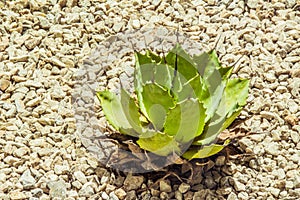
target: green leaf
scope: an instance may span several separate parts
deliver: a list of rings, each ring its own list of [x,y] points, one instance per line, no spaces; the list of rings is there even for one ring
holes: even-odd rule
[[[178,94],[178,102],[180,102],[188,98],[198,98],[201,102],[201,99],[204,99],[209,97],[209,94],[207,90],[206,86],[203,82],[203,80],[201,76],[197,75],[195,77],[191,79],[184,85],[183,85],[182,89]]]
[[[105,90],[107,91],[97,92],[96,94],[98,98],[101,103],[102,108],[107,120],[116,130],[121,131],[122,129],[122,133],[133,136],[137,136],[138,134],[132,127],[126,116],[126,115],[123,110],[123,108],[120,101],[115,94],[111,93],[112,92]]]
[[[205,122],[206,120],[206,122],[212,118],[215,112],[218,108],[224,92],[225,86],[225,80],[224,82],[220,82],[219,84],[214,90],[210,87],[207,88],[206,93],[209,93],[209,97],[208,97],[205,99],[203,99],[203,103],[205,108],[206,108],[206,114],[207,116]]]
[[[207,123],[202,134],[194,140],[193,145],[206,145],[214,141],[220,133],[228,127],[235,119],[240,113],[241,111],[241,109],[233,113],[231,116],[227,117],[226,115],[220,116],[219,115],[215,113],[214,117]]]
[[[173,137],[163,133],[159,132],[157,132],[154,136],[146,138],[140,138],[137,142],[138,144],[141,148],[161,156],[166,156],[174,152],[178,154],[180,153],[180,149],[178,144]]]
[[[142,128],[140,119],[140,115],[138,106],[136,104],[134,99],[130,97],[130,96],[122,87],[121,90],[121,101],[122,109],[128,121],[131,126],[137,133],[141,133],[142,132]]]
[[[224,95],[221,103],[225,104],[226,112],[227,115],[230,115],[238,109],[246,104],[246,103],[248,96],[249,80],[248,80],[236,78],[235,79],[231,79],[227,82],[225,90],[225,95]]]
[[[147,52],[144,54],[137,52],[135,52],[136,63],[138,63],[140,65],[151,63],[153,63],[153,58],[152,60],[151,55],[155,55],[149,51],[145,51]],[[150,57],[149,55],[150,53]]]
[[[146,54],[142,54],[138,52],[135,53],[136,62],[136,66],[135,70],[136,78],[135,84],[137,84],[143,85],[147,83],[152,82],[154,78],[154,72],[156,63],[152,60],[151,56],[152,56],[156,55],[150,52],[151,51],[146,51]],[[135,85],[136,88],[137,85]]]
[[[185,79],[181,74],[177,74],[175,77],[174,72],[175,70],[168,65],[164,64],[159,64],[155,66],[155,75],[154,82],[162,87],[167,89],[169,93],[170,96],[174,97],[174,99],[176,102],[180,95],[180,93],[183,88],[182,81],[183,83]]]
[[[167,111],[172,107],[175,105],[174,99],[170,96],[168,91],[154,83],[155,84],[146,84],[143,88],[142,96],[143,100],[143,102],[146,111],[145,116],[148,116],[149,121],[151,121],[153,125],[156,130],[161,130],[165,121]]]
[[[206,158],[216,154],[222,150],[223,148],[229,144],[230,140],[226,140],[223,145],[216,144],[212,144],[208,146],[203,146],[200,150],[199,148],[191,149],[185,152],[182,156],[187,159],[190,160],[197,158]]]
[[[155,64],[155,69],[154,82],[159,85],[170,90],[172,86],[172,83],[174,71],[171,67],[165,64],[157,64],[156,66]]]
[[[217,54],[215,50],[213,50],[208,53],[208,54],[210,58],[211,61],[216,68],[219,72],[223,80],[225,80],[229,78],[233,69],[233,67],[222,67],[220,62],[219,61]]]
[[[222,94],[223,94],[225,88],[226,80],[222,80],[222,76],[219,71],[220,65],[217,59],[217,58],[214,57],[214,52],[209,52],[211,53],[204,53],[199,56],[194,56],[194,59],[197,64],[198,71],[201,75],[202,73],[203,83],[203,87],[201,95],[199,100],[203,102],[206,109],[206,122],[211,118],[218,107],[219,104],[222,98]]]
[[[204,130],[202,134],[194,140],[193,145],[206,145],[214,141],[217,137],[224,122],[222,117],[216,114],[205,124]]]
[[[142,54],[138,52],[135,52],[135,57],[136,63],[134,75],[135,79],[134,78],[134,83],[135,91],[137,95],[140,109],[143,114],[148,118],[150,117],[147,114],[146,109],[143,102],[143,98],[142,94],[143,90],[143,86],[146,82],[150,82],[153,81],[154,77],[154,68],[155,64],[153,61],[151,56],[155,57],[154,56],[150,51],[146,51],[146,54]]]
[[[149,50],[147,50],[146,53],[147,56],[151,58],[152,62],[156,62],[154,63],[159,64],[162,60],[162,58],[156,54]]]
[[[210,59],[216,68],[216,69],[220,69],[222,67],[219,61],[217,54],[215,50],[210,50],[212,51],[208,52],[208,54],[210,58]]]
[[[196,76],[197,72],[197,70],[194,62],[190,55],[186,53],[184,49],[178,44],[167,54],[166,59],[167,64],[171,66],[172,68],[176,69],[177,66],[178,75],[179,74],[181,74],[185,79],[185,81],[183,79],[180,81],[184,81],[184,82],[181,83],[183,84],[187,81]]]
[[[234,67],[222,67],[219,69],[219,73],[221,74],[223,80],[225,80],[229,78],[232,72],[233,68]]]
[[[225,90],[222,94],[222,99],[218,106],[218,109],[214,113],[212,117],[208,122],[202,135],[194,141],[193,145],[202,145],[209,144],[217,138],[218,134],[227,128],[235,119],[240,113],[242,108],[246,103],[248,95],[248,87],[249,81],[236,78],[237,79],[232,79],[228,80]]]
[[[144,64],[140,66],[142,82],[143,86],[144,85],[148,83],[154,82],[155,65],[157,64],[153,63],[146,63],[148,64]]]
[[[136,94],[137,94],[139,106],[142,113],[145,113],[145,108],[143,102],[142,95],[141,95],[143,88],[142,89],[143,83],[141,71],[141,65],[145,64],[145,63],[149,62],[149,61],[148,57],[144,55],[137,52],[135,52],[135,58],[136,62],[134,74],[135,79],[134,80],[134,86]]]
[[[122,125],[122,123],[125,128],[129,128],[130,126],[126,117],[123,112],[122,107],[120,102],[115,94],[110,92],[111,91],[105,90],[107,91],[97,92],[96,94],[98,98],[101,103],[102,108],[105,115],[111,125],[114,126],[115,129],[119,130],[119,129]],[[119,117],[116,116],[120,115],[119,116]]]
[[[198,72],[202,77],[204,76],[204,72],[210,60],[210,57],[208,53],[205,52],[199,55],[195,55],[194,54],[193,59],[196,64],[196,67]]]
[[[230,126],[233,121],[238,117],[242,109],[243,108],[239,108],[239,109],[232,113],[231,115],[227,116],[226,120],[224,121],[222,126],[220,130],[219,129],[219,133],[220,133],[224,130],[229,126]]]
[[[204,127],[205,113],[203,106],[200,102],[196,100],[188,99],[178,104],[168,112],[165,124],[164,125],[164,132],[169,135],[174,136],[177,142],[183,144],[187,143],[191,141],[197,136],[199,136],[202,132]]]
[[[222,131],[230,125],[239,114],[241,110],[242,106],[244,106],[246,103],[248,95],[249,80],[245,80],[237,78],[233,79],[229,79],[227,82],[226,86],[225,91],[223,94],[222,99],[217,110],[216,111],[215,115],[220,116],[220,117],[219,121],[222,121],[222,126],[219,122],[220,130],[218,132]]]

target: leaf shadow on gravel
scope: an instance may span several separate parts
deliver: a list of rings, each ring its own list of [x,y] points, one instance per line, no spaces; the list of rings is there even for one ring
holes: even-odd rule
[[[218,154],[207,159],[197,159],[180,165],[174,164],[164,168],[159,171],[133,175],[129,173],[117,172],[120,176],[125,177],[133,176],[138,177],[143,177],[145,186],[135,190],[136,197],[139,199],[149,199],[155,197],[161,198],[161,195],[166,195],[168,199],[176,199],[180,193],[183,199],[204,199],[211,198],[226,199],[230,192],[234,191],[235,183],[232,176],[235,172],[235,169],[231,167],[231,162],[235,162],[232,158],[228,158],[232,156],[236,156],[237,162],[242,162],[247,166],[247,154],[243,156],[242,151],[233,145],[230,145]],[[130,197],[130,190],[127,191]],[[171,188],[171,190],[165,189],[169,187]],[[122,184],[124,188],[125,184]],[[230,156],[228,157],[228,152]]]
[[[125,191],[127,192],[128,198],[135,196],[139,199],[163,199],[178,199],[180,195],[184,199],[207,199],[212,198],[223,199],[227,199],[230,193],[238,193],[239,187],[234,179],[232,175],[237,171],[235,166],[238,163],[243,166],[249,166],[249,161],[255,157],[254,155],[246,152],[241,148],[237,141],[241,137],[245,135],[240,133],[229,145],[216,155],[203,159],[195,159],[191,161],[186,161],[181,164],[173,164],[155,171],[139,174],[140,173],[131,174],[113,170],[117,174],[126,179],[129,177],[142,177],[144,186],[137,188],[133,195],[131,191],[126,189],[125,183],[121,184]],[[231,126],[231,130],[234,130],[233,126],[238,126],[236,123]],[[246,131],[237,129],[236,132],[241,132]]]

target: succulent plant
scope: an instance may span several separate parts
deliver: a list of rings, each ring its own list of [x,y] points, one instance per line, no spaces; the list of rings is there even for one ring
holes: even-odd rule
[[[177,43],[175,47],[162,57],[147,49],[144,53],[135,52],[136,65],[134,75],[134,86],[135,90],[134,94],[130,94],[121,86],[120,95],[116,95],[108,90],[102,91],[98,91],[96,94],[99,100],[107,120],[119,133],[129,135],[136,138],[136,142],[140,148],[151,152],[160,156],[167,156],[170,154],[175,153],[187,159],[202,158],[208,157],[217,153],[227,145],[229,141],[227,140],[222,144],[216,144],[215,141],[218,135],[231,124],[240,113],[247,100],[249,80],[237,78],[230,78],[233,67],[222,67],[214,50],[209,52],[191,56]]]

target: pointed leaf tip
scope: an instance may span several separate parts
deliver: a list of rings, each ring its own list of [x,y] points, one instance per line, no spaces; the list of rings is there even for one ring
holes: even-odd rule
[[[183,154],[183,157],[189,160],[195,159],[198,158],[205,158],[209,157],[218,153],[225,147],[229,144],[230,140],[226,140],[222,145],[218,144],[212,144],[208,146],[203,146],[203,147],[199,149],[200,148],[191,149],[187,151]]]

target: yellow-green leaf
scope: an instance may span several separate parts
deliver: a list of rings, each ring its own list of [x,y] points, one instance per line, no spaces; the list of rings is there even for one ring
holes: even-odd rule
[[[222,150],[223,148],[229,144],[230,140],[226,140],[223,145],[216,144],[212,144],[208,146],[204,146],[201,148],[197,148],[191,149],[185,152],[182,156],[183,157],[189,160],[195,159],[198,158],[206,158],[216,154]]]
[[[166,156],[174,152],[178,154],[180,153],[180,149],[178,144],[173,137],[163,133],[159,132],[156,133],[156,134],[151,137],[145,138],[140,138],[137,142],[138,144],[141,148],[161,156]]]
[[[142,132],[142,128],[141,124],[140,117],[139,109],[135,102],[135,100],[131,97],[130,96],[127,91],[125,91],[122,87],[121,92],[121,103],[122,109],[129,123],[134,130],[138,133]]]
[[[164,127],[164,132],[169,135],[174,136],[177,142],[183,144],[187,143],[191,141],[202,133],[205,123],[205,111],[202,104],[197,100],[188,99],[178,104],[173,108],[169,110]]]
[[[166,115],[169,109],[175,105],[174,99],[172,98],[167,90],[161,87],[154,83],[155,84],[146,84],[143,88],[143,89],[142,95],[144,107],[145,105],[146,116],[149,116],[149,120],[151,121],[153,125],[156,130],[161,130],[165,121]]]
[[[194,62],[190,55],[186,53],[186,51],[178,44],[167,54],[166,59],[167,64],[171,66],[173,68],[177,70],[178,74],[180,74],[185,78],[185,82],[182,82],[183,85],[186,81],[187,81],[196,76],[197,72],[197,70]]]
[[[137,136],[138,134],[132,127],[132,126],[128,120],[125,113],[124,112],[120,101],[115,94],[111,93],[112,92],[105,90],[107,91],[97,92],[96,94],[98,98],[101,103],[102,108],[107,120],[115,129],[119,131],[122,130],[125,134],[133,136]]]

